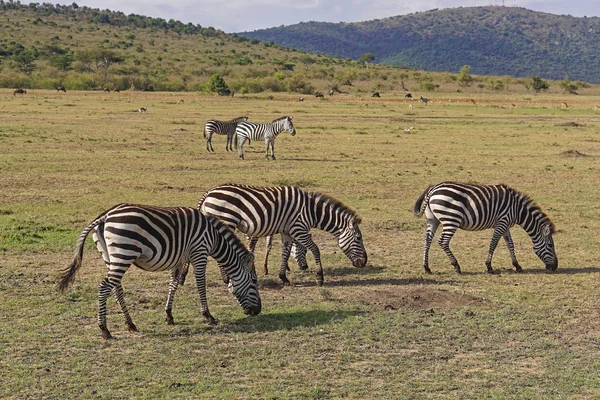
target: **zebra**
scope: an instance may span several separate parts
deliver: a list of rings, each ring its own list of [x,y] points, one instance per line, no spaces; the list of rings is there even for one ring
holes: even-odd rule
[[[279,277],[285,285],[289,285],[290,281],[285,277],[292,244],[296,241],[297,253],[308,249],[312,252],[317,266],[316,275],[317,285],[323,286],[323,271],[318,247],[313,241],[309,232],[310,228],[317,228],[332,233],[338,240],[339,246],[355,267],[362,268],[367,264],[367,256],[359,226],[361,219],[355,212],[335,199],[320,193],[304,191],[294,186],[284,186],[264,187],[235,184],[224,184],[211,189],[199,200],[198,207],[205,215],[212,215],[220,219],[229,227],[236,228],[251,238],[270,236],[281,232],[282,240],[282,258]]]
[[[243,146],[246,141],[265,139],[266,153],[265,159],[269,160],[269,145],[271,149],[272,160],[275,160],[274,149],[274,142],[277,135],[286,129],[292,136],[296,136],[296,131],[293,125],[291,116],[287,116],[276,119],[270,123],[258,124],[250,122],[241,122],[237,125],[236,132],[239,144],[239,157],[244,160]]]
[[[177,267],[190,261],[194,267],[197,287],[200,297],[202,313],[208,323],[214,325],[216,321],[209,311],[206,296],[206,267],[208,255],[214,257],[219,264],[224,281],[228,282],[229,288],[247,315],[258,315],[261,310],[261,302],[258,291],[256,275],[251,268],[254,258],[229,228],[214,217],[204,216],[196,209],[188,207],[171,208],[129,204],[119,204],[101,214],[80,233],[73,262],[62,274],[57,289],[62,292],[74,281],[76,272],[81,268],[85,240],[91,231],[97,248],[101,253],[108,269],[107,275],[99,286],[98,301],[98,324],[104,339],[111,339],[112,335],[107,328],[106,313],[107,298],[112,291],[121,308],[130,331],[137,331],[126,307],[121,279],[131,264],[148,271],[158,271],[171,270],[170,287],[165,309],[168,324],[173,324],[171,309],[178,282]]]
[[[206,140],[206,147],[207,151],[214,151],[212,144],[212,134],[227,135],[226,147],[226,151],[234,151],[232,142],[237,139],[236,134],[236,128],[239,122],[243,122],[248,120],[248,116],[242,116],[228,121],[210,120],[206,122],[204,129],[203,135]]]
[[[449,182],[442,183],[428,187],[417,200],[413,208],[413,213],[420,217],[425,213],[427,220],[427,228],[425,239],[423,266],[427,273],[431,273],[428,263],[428,254],[431,242],[438,226],[442,224],[442,233],[438,241],[457,273],[461,272],[459,264],[448,246],[457,229],[475,231],[494,228],[486,263],[488,273],[493,273],[491,261],[494,251],[501,237],[505,240],[511,257],[512,263],[517,272],[523,271],[515,256],[514,246],[509,229],[516,224],[520,225],[529,235],[532,240],[534,252],[544,263],[547,269],[554,271],[559,266],[552,235],[555,231],[554,225],[546,214],[526,195],[506,185],[484,185]]]

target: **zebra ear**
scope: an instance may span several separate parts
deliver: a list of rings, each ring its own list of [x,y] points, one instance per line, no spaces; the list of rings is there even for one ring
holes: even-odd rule
[[[291,121],[292,120],[292,116],[288,116],[287,119]]]

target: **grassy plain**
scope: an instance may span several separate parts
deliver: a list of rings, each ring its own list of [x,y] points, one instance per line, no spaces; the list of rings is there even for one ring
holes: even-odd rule
[[[56,92],[35,90],[20,98],[7,91],[0,97],[0,398],[182,398],[231,399],[600,398],[598,292],[600,211],[598,182],[600,145],[600,99],[594,93],[576,96],[507,94],[431,94],[432,103],[426,105],[390,95],[379,99],[339,96],[322,100],[285,95],[224,98],[193,94]],[[313,272],[303,273],[292,267],[292,287],[280,287],[275,274],[260,277],[263,314],[247,318],[220,281],[214,261],[209,264],[209,306],[220,325],[211,328],[202,322],[196,289],[191,281],[178,291],[174,311],[175,327],[163,322],[168,275],[131,269],[124,277],[126,298],[139,333],[128,333],[114,299],[109,300],[108,325],[116,340],[103,342],[96,324],[97,286],[105,274],[100,256],[88,242],[80,275],[65,296],[54,291],[59,271],[69,264],[78,232],[99,213],[120,202],[194,206],[205,190],[226,181],[262,185],[293,184],[330,194],[359,211],[370,266],[355,270],[328,234],[313,232],[324,258],[325,287],[315,286]],[[424,274],[421,264],[425,220],[412,216],[412,204],[428,185],[446,180],[509,184],[533,197],[555,222],[559,269],[549,274],[532,252],[530,240],[518,226],[512,230],[523,274],[513,273],[507,249],[501,244],[494,259],[495,275],[486,275],[484,262],[491,232],[458,232],[452,244],[464,272],[458,277],[437,244],[431,248],[432,275]],[[252,121],[266,121],[292,114],[298,135],[281,134],[274,145],[278,161],[265,161],[262,142],[246,148],[246,161],[224,151],[225,137],[214,137],[215,153],[207,154],[202,136],[203,123],[210,118],[227,119],[247,114]],[[277,270],[279,247],[271,258],[271,271]],[[145,114],[135,112],[141,105],[149,109]],[[263,255],[260,241],[257,260]]]

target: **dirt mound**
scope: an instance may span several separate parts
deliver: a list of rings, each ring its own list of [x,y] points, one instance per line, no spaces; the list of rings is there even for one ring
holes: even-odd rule
[[[567,122],[565,123],[557,124],[554,126],[567,127],[581,127],[585,126],[585,125],[577,123],[578,122]]]
[[[361,303],[372,305],[387,310],[393,310],[402,309],[415,310],[431,308],[433,307],[446,308],[483,304],[486,300],[463,293],[453,292],[441,289],[422,286],[406,288],[377,289],[370,291],[366,291],[360,299]]]
[[[591,157],[591,156],[578,152],[580,151],[574,150],[569,150],[558,154],[562,157],[569,158],[580,158]]]

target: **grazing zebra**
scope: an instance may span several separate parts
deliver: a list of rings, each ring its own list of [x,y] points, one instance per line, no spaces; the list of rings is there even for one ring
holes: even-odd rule
[[[210,120],[206,122],[203,135],[206,140],[206,147],[207,151],[214,151],[212,144],[212,134],[227,135],[226,147],[226,151],[234,151],[232,142],[237,139],[235,136],[238,123],[248,121],[248,116],[242,116],[228,121]]]
[[[275,160],[274,149],[274,141],[278,134],[285,130],[289,132],[293,136],[297,133],[293,125],[291,116],[288,116],[277,119],[270,123],[258,124],[250,122],[241,122],[237,125],[236,132],[239,144],[239,157],[244,160],[243,146],[246,141],[265,139],[266,153],[265,159],[269,160],[269,145],[271,149],[272,160]]]
[[[58,86],[57,88],[57,92],[61,91],[66,93],[66,91],[65,87],[61,86]]]
[[[200,200],[197,207],[205,214],[214,216],[220,219],[227,225],[238,229],[251,238],[274,235],[280,232],[282,237],[282,260],[279,277],[285,285],[290,283],[286,276],[286,271],[293,241],[312,252],[317,266],[316,277],[318,286],[323,286],[323,271],[318,247],[313,241],[309,232],[311,228],[317,228],[332,233],[338,240],[338,244],[355,267],[364,267],[367,262],[367,254],[365,250],[359,225],[361,221],[354,211],[329,196],[314,192],[307,192],[292,186],[261,187],[232,184],[226,184],[210,189]]]
[[[208,323],[217,324],[209,311],[206,296],[206,263],[209,255],[215,258],[221,269],[222,276],[229,284],[230,290],[248,315],[258,315],[262,308],[257,286],[256,274],[250,269],[254,258],[229,228],[215,218],[202,215],[197,209],[185,207],[169,208],[127,204],[120,204],[102,213],[82,231],[78,238],[76,254],[70,267],[63,271],[58,287],[62,293],[74,280],[76,272],[81,268],[85,241],[90,232],[108,268],[107,275],[99,286],[98,302],[99,300],[98,323],[104,339],[112,338],[107,326],[106,317],[107,298],[112,291],[121,308],[130,331],[137,331],[126,307],[121,279],[131,264],[148,271],[158,271],[171,270],[170,288],[166,306],[167,322],[174,323],[171,311],[174,295],[178,285],[177,267],[190,261],[194,267],[196,282],[201,301],[202,313]]]
[[[430,187],[419,197],[414,206],[413,211],[416,216],[421,216],[425,213],[427,220],[427,228],[425,240],[423,267],[427,273],[431,273],[428,263],[429,247],[440,222],[442,226],[442,233],[438,241],[450,260],[456,272],[460,274],[460,267],[449,246],[449,242],[458,228],[473,231],[494,228],[486,264],[488,273],[493,273],[491,262],[493,254],[500,238],[504,237],[511,256],[512,263],[518,273],[522,270],[515,256],[514,246],[509,229],[516,224],[520,225],[529,235],[532,240],[535,254],[544,262],[546,269],[554,271],[559,267],[552,236],[554,232],[554,224],[529,197],[506,185],[480,185],[449,182],[444,182]]]
[[[21,88],[14,90],[13,95],[20,94],[22,95],[27,93],[28,92],[24,89]]]

